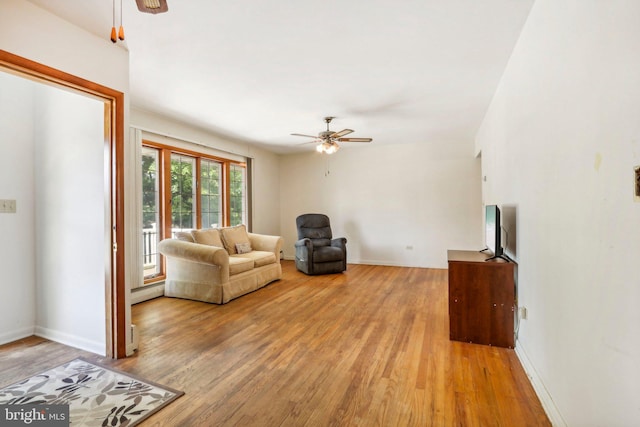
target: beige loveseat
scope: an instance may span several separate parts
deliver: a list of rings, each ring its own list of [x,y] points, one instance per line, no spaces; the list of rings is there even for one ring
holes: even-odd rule
[[[244,225],[215,229],[207,229],[176,233],[177,239],[166,239],[159,243],[158,249],[166,258],[166,267],[165,296],[183,298],[213,303],[222,304],[260,288],[282,277],[282,271],[280,261],[280,252],[282,245],[282,237],[248,233]]]

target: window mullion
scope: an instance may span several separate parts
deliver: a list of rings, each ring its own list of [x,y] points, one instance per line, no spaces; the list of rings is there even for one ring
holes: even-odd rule
[[[162,174],[161,178],[162,186],[162,203],[163,213],[162,217],[163,231],[163,238],[172,238],[171,223],[172,214],[171,199],[171,151],[167,149],[163,149],[161,154],[162,158]]]
[[[223,199],[224,225],[229,227],[231,220],[231,209],[230,192],[231,187],[230,184],[231,179],[230,178],[231,174],[230,169],[230,162],[225,161],[223,164],[223,189],[224,187],[223,195]]]
[[[201,191],[201,157],[196,157],[195,180],[196,180],[195,191],[195,203],[196,225],[196,229],[202,229],[201,200],[202,196]]]

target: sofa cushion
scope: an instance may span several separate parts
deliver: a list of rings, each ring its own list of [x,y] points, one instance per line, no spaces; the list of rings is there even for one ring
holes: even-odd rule
[[[175,238],[182,241],[185,241],[193,243],[194,239],[191,233],[192,232],[176,231],[178,232],[174,232]]]
[[[250,243],[249,237],[244,224],[236,226],[221,228],[220,232],[224,246],[227,251],[231,256],[238,253],[237,249],[236,244]]]
[[[254,260],[250,258],[242,257],[236,255],[229,257],[229,275],[233,275],[241,273],[247,271],[254,269]]]
[[[266,265],[276,263],[277,261],[275,254],[273,252],[263,251],[252,251],[247,253],[234,255],[230,256],[230,258],[239,258],[239,257],[252,260],[256,268]]]
[[[224,247],[218,229],[203,229],[201,230],[193,230],[191,233],[195,243],[198,243],[213,246],[220,247]]]

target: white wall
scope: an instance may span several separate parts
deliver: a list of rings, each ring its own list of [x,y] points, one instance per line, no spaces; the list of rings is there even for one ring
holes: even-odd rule
[[[447,268],[447,249],[462,249],[479,250],[483,248],[481,191],[480,186],[480,160],[474,157],[472,144],[404,144],[376,146],[375,142],[367,146],[342,148],[338,153],[329,156],[315,152],[283,156],[281,163],[281,232],[285,240],[284,251],[286,259],[294,259],[294,244],[297,239],[295,220],[298,215],[305,213],[326,213],[330,218],[334,237],[347,237],[348,262],[354,263]]]
[[[110,243],[104,239],[109,226],[105,223],[105,190],[108,186],[105,179],[105,163],[103,102],[74,93],[39,84],[36,89],[35,117],[33,123],[35,131],[35,224],[37,320],[36,334],[105,355],[106,344],[105,315],[105,247]]]
[[[640,25],[640,3],[634,0],[610,2],[537,0],[533,8],[476,141],[483,154],[483,173],[487,175],[484,198],[489,203],[516,205],[518,223],[519,303],[528,308],[528,319],[521,322],[517,347],[555,424],[575,426],[636,426],[640,417],[640,309],[640,279],[638,275],[640,206],[633,198],[633,167],[640,164]]]
[[[281,189],[280,173],[281,161],[281,156],[258,149],[252,148],[249,154],[254,158],[253,163],[253,232],[274,235],[281,235],[280,223]]]
[[[16,200],[16,214],[0,213],[0,271],[2,276],[0,280],[0,344],[12,341],[33,334],[35,325],[35,277],[34,188],[34,143],[33,116],[34,107],[33,90],[33,83],[6,73],[0,72],[0,199]]]
[[[99,38],[36,6],[25,0],[1,0],[0,5],[0,31],[1,49],[54,68],[122,92],[128,92],[129,75],[128,52],[118,44],[113,44],[107,37]]]
[[[118,45],[113,45],[107,38],[98,38],[67,22],[24,0],[1,0],[0,5],[0,40],[2,40],[2,49],[9,52],[125,93],[125,99],[128,91],[129,75],[128,52]],[[132,157],[127,154],[125,158],[125,206],[127,224],[135,220],[135,211],[132,199],[131,187],[127,185],[132,179]],[[124,245],[127,254],[126,265],[126,274],[131,271],[130,266],[137,262],[137,254],[130,249],[138,236],[127,235],[127,240]],[[17,251],[26,250],[23,241],[6,242]],[[125,154],[132,149],[128,142],[128,135],[125,135]],[[125,105],[125,129],[128,124],[128,105]],[[126,286],[130,286],[132,277],[126,276]],[[130,323],[130,310],[126,310],[127,323]],[[8,121],[13,120],[10,115]]]
[[[103,109],[102,102],[0,71],[1,104],[3,108],[0,126],[2,162],[1,198],[16,200],[17,213],[0,215],[3,239],[0,248],[0,268],[3,272],[2,289],[3,293],[0,328],[0,342],[8,342],[34,333],[104,355],[106,347],[105,326],[104,188]]]

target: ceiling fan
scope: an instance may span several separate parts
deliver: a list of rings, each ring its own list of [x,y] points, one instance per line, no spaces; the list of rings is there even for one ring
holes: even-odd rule
[[[354,130],[348,129],[344,129],[338,132],[334,132],[329,129],[329,125],[335,117],[329,116],[324,118],[327,125],[327,130],[321,132],[316,136],[294,133],[290,135],[314,138],[314,140],[309,143],[317,143],[316,150],[321,153],[323,152],[329,154],[335,153],[340,147],[338,142],[363,142],[367,143],[372,141],[372,138],[344,138],[344,136],[354,132]]]

